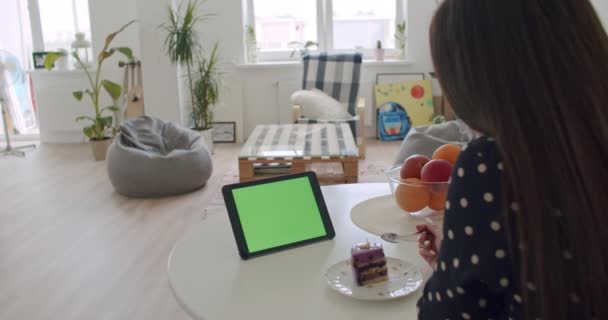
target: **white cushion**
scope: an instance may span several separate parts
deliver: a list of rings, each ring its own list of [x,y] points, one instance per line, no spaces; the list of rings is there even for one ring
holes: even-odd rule
[[[305,118],[316,120],[327,120],[334,121],[349,120],[354,117],[347,112],[347,107],[324,92],[317,89],[313,89],[311,90],[304,90],[298,91],[292,94],[291,98],[292,104],[301,106],[302,116]]]

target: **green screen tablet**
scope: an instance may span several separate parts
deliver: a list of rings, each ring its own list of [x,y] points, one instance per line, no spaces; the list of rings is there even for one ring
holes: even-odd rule
[[[240,256],[244,259],[331,238],[335,235],[319,185],[314,173],[308,172],[299,174],[226,186],[222,189]]]

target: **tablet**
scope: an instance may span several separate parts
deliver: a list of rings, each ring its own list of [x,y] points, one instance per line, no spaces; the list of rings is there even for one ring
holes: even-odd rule
[[[224,186],[222,191],[239,253],[242,258],[246,259],[333,238],[335,234],[316,176],[313,171],[297,174]]]

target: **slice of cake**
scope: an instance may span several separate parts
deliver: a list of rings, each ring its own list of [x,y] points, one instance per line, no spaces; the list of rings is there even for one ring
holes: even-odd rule
[[[355,281],[360,286],[368,285],[388,280],[388,272],[386,258],[382,246],[378,244],[368,243],[359,243],[354,245],[351,250],[351,264]]]

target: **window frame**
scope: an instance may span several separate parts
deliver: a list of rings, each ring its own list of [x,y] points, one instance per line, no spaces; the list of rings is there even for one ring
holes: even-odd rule
[[[333,0],[316,0],[317,18],[317,41],[319,45],[317,50],[310,50],[314,53],[320,52],[337,53],[345,53],[352,52],[356,49],[334,49],[333,20]],[[257,52],[258,62],[296,61],[300,60],[297,54],[290,58],[292,50],[260,50]],[[255,26],[255,11],[254,0],[244,0],[244,16],[245,25],[251,25]],[[395,20],[397,24],[405,20],[407,4],[407,0],[394,0],[396,12]],[[389,59],[398,57],[399,52],[398,48],[385,48],[385,57]],[[374,56],[374,48],[366,48],[359,51],[364,54],[364,59],[372,59]],[[410,30],[407,27],[406,33]]]
[[[28,0],[29,15],[32,37],[32,43],[33,51],[48,51],[45,46],[44,37],[42,29],[42,21],[40,13],[39,0]],[[71,0],[73,13],[72,18],[75,30],[79,29],[77,8],[76,4],[76,0]],[[86,12],[90,20],[90,7],[88,12]],[[71,48],[64,48],[70,52]]]

